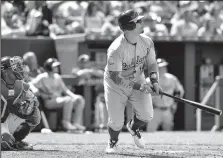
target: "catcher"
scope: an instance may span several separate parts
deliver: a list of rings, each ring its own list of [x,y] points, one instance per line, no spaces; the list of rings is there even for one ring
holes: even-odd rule
[[[1,135],[2,139],[1,144],[1,150],[32,150],[33,148],[32,146],[22,140],[39,124],[41,119],[40,112],[38,108],[39,103],[36,97],[29,88],[29,84],[27,84],[24,80],[23,74],[25,70],[22,58],[18,56],[10,57],[6,56],[1,58],[1,130]],[[15,130],[12,134],[9,131],[9,124],[8,123],[11,116],[16,116],[24,120]]]

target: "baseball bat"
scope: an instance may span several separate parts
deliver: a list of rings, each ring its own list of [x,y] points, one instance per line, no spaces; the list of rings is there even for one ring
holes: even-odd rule
[[[164,92],[160,92],[161,95],[164,95],[172,98],[175,99],[175,100],[180,102],[189,104],[195,107],[203,110],[216,115],[221,115],[222,113],[222,111],[220,110],[206,105],[196,102],[185,99],[171,95]]]

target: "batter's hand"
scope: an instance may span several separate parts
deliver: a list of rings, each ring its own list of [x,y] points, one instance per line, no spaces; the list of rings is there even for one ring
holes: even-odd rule
[[[153,91],[151,87],[152,87],[151,84],[143,84],[142,87],[142,89],[140,89],[141,91],[147,94],[149,93],[153,93]]]
[[[155,94],[159,95],[161,91],[162,92],[163,91],[159,84],[157,83],[153,83],[152,85],[152,89]]]

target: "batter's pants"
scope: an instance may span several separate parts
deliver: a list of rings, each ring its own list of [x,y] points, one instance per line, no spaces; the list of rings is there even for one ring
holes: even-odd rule
[[[136,118],[142,121],[147,122],[152,119],[153,115],[153,112],[152,99],[150,94],[146,94],[142,92],[137,90],[132,90],[128,92],[130,93],[125,93],[120,89],[114,89],[109,86],[105,83],[105,99],[109,117],[108,126],[114,130],[115,131],[117,131],[121,130],[124,124],[124,113],[125,107],[128,103],[132,105],[134,115],[132,116],[136,115]]]

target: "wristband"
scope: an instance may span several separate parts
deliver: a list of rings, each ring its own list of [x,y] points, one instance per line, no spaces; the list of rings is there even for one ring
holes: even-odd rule
[[[157,83],[158,83],[158,73],[156,72],[151,72],[149,76],[152,84]]]

